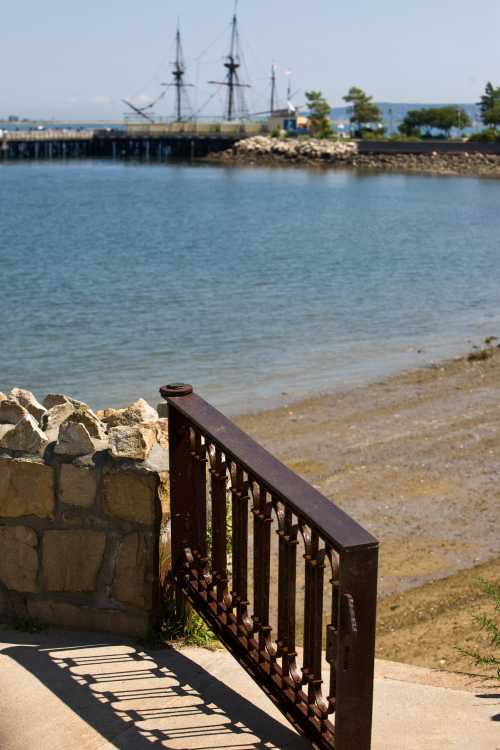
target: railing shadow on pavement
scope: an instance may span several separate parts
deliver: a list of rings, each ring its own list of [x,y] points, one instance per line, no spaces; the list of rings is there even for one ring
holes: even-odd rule
[[[269,750],[274,747],[304,750],[310,747],[309,742],[211,674],[181,651],[170,649],[147,651],[131,642],[88,634],[50,632],[34,635],[8,633],[8,645],[0,651],[0,659],[8,657],[28,671],[86,723],[103,737],[103,748],[124,747],[145,750],[155,746],[175,750],[190,748],[202,750],[235,746],[247,750]],[[0,693],[9,690],[0,677]],[[29,717],[30,706],[25,704],[23,709]],[[7,682],[5,666],[0,672]],[[59,750],[67,750],[62,743]]]

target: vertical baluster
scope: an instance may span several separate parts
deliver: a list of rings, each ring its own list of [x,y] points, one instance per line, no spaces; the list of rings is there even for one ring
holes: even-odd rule
[[[221,450],[215,446],[210,446],[209,453],[211,480],[212,517],[212,570],[213,580],[216,586],[217,608],[218,615],[226,611],[224,605],[228,603],[227,586],[227,536],[226,475],[226,464],[223,458]]]
[[[293,687],[298,691],[301,683],[301,676],[296,665],[295,639],[296,623],[296,575],[297,539],[298,527],[293,525],[292,511],[284,505],[277,513],[279,524],[277,532],[279,536],[278,591],[278,643],[279,653],[282,657],[283,689],[289,686],[291,678]]]
[[[252,493],[254,500],[252,511],[254,519],[254,580],[254,631],[258,633],[259,652],[257,660],[261,663],[266,661],[266,653],[272,657],[275,653],[271,641],[271,628],[269,624],[270,559],[270,535],[272,503],[267,502],[267,491],[254,481],[252,488]]]
[[[321,695],[322,626],[323,608],[324,550],[319,550],[319,537],[316,531],[305,527],[303,531],[305,546],[305,593],[304,616],[304,652],[303,669],[304,681],[308,686],[308,693],[309,711],[311,715],[315,713],[314,708],[316,707],[326,714],[328,706]]]
[[[202,557],[206,557],[207,551],[207,513],[206,490],[206,466],[205,447],[202,441],[201,434],[191,426],[190,431],[190,443],[192,460],[191,471],[191,480],[193,496],[193,508],[191,516],[192,522],[192,531],[193,547]]]
[[[190,474],[192,493],[191,526],[192,548],[193,554],[198,564],[198,578],[197,582],[200,593],[205,594],[211,578],[208,573],[207,542],[207,509],[206,486],[206,447],[199,432],[190,426],[189,434],[192,460]]]
[[[338,558],[333,549],[328,548],[327,555],[331,565],[332,576],[329,582],[332,586],[331,613],[331,622],[327,627],[327,636],[326,659],[330,666],[330,684],[328,701],[329,705],[329,712],[332,713],[335,709],[337,688],[336,683],[337,655],[339,650],[338,646],[339,630],[339,569]]]
[[[248,632],[252,625],[251,621],[248,616],[248,502],[248,484],[244,478],[244,471],[233,461],[230,468],[231,478],[232,510],[232,588],[231,593],[233,606],[236,605],[236,614],[238,626]]]

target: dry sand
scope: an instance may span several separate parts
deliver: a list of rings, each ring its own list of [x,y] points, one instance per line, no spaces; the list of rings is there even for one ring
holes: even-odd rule
[[[495,348],[487,360],[469,361],[466,357],[396,376],[346,392],[313,398],[288,406],[236,419],[240,426],[362,524],[380,540],[378,656],[440,668],[472,670],[469,660],[457,653],[457,646],[486,645],[470,621],[477,608],[489,609],[476,584],[478,574],[495,581],[500,580],[500,349]]]

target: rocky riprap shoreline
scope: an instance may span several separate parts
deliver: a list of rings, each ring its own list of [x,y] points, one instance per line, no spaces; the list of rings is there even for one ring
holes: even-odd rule
[[[255,165],[274,165],[289,164],[356,168],[369,170],[430,173],[444,175],[468,175],[500,177],[500,155],[479,153],[473,150],[462,153],[440,153],[436,151],[421,154],[413,153],[364,154],[360,152],[356,141],[332,141],[324,139],[282,139],[263,136],[257,136],[237,142],[231,149],[210,156],[208,160]]]
[[[168,466],[168,442],[167,419],[162,417],[143,398],[122,409],[105,409],[96,413],[86,404],[63,394],[48,394],[41,404],[30,391],[14,387],[8,395],[0,392],[0,450],[43,457],[50,445],[56,455],[74,458],[93,454],[97,452],[106,451],[114,458],[148,462],[154,470],[166,470]]]
[[[230,149],[221,153],[221,158],[248,161],[258,160],[263,161],[296,161],[305,162],[327,161],[340,162],[352,160],[358,152],[358,145],[353,141],[333,141],[326,139],[309,139],[305,140],[293,139],[282,139],[263,136],[255,136],[238,142]]]

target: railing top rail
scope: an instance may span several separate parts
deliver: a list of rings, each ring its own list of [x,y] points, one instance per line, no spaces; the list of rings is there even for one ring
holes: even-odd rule
[[[184,395],[166,397],[169,405],[177,410],[224,452],[227,457],[235,461],[270,492],[290,507],[295,514],[303,519],[318,531],[321,537],[339,552],[355,548],[377,546],[377,540],[347,514],[273,456],[220,412],[195,393],[188,393]]]

